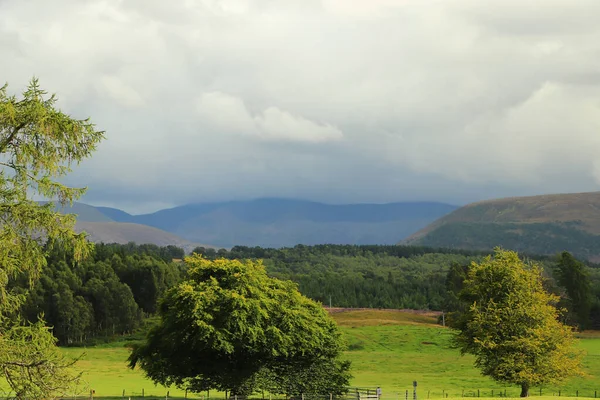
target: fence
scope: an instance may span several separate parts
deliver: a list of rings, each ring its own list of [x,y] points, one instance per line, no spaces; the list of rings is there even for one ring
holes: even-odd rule
[[[492,389],[466,389],[438,390],[417,389],[415,392],[413,389],[400,391],[393,394],[387,393],[382,396],[380,400],[417,400],[455,398],[520,398],[521,389],[515,386],[509,386],[511,387]],[[549,389],[539,388],[531,388],[529,391],[529,397],[568,397],[575,398],[579,397],[586,398],[599,398],[600,390],[592,390],[588,389],[576,390]]]
[[[331,394],[302,394],[288,397],[277,395],[227,396],[220,394],[216,395],[203,393],[186,393],[174,397],[168,390],[162,393],[160,389],[154,388],[149,392],[143,389],[138,392],[128,392],[124,389],[121,394],[116,396],[100,396],[93,393],[83,393],[62,398],[62,400],[86,400],[90,399],[103,400],[182,400],[186,399],[193,400],[411,400],[473,398],[491,398],[495,399],[510,398],[518,398],[520,394],[520,388],[513,386],[507,388],[502,387],[495,389],[475,389],[429,390],[422,388],[382,392],[375,387],[367,388],[350,388],[346,394],[340,396]],[[547,397],[596,398],[600,395],[600,390],[583,389],[579,390],[565,390],[532,388],[529,393],[529,397],[536,397],[543,396]],[[11,400],[15,398],[5,393],[0,392],[0,400]]]

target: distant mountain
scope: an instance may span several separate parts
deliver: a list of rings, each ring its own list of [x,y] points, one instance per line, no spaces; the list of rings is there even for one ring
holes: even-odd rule
[[[110,219],[114,221],[123,222],[129,222],[132,220],[133,216],[126,212],[119,209],[107,207],[95,207],[98,211]]]
[[[93,242],[116,243],[125,244],[129,242],[134,242],[138,244],[154,244],[160,246],[174,245],[182,248],[188,253],[198,246],[211,247],[213,246],[202,245],[185,240],[173,234],[150,226],[132,223],[112,222],[97,222],[77,221],[75,229],[78,233],[84,231],[89,234],[88,239]]]
[[[527,253],[544,254],[554,254],[565,250],[592,261],[600,261],[600,192],[563,194],[508,198],[478,202],[467,205],[443,217],[401,242],[401,244],[415,244],[428,246],[487,250],[499,246]]]
[[[58,210],[64,212],[78,215],[78,220],[89,222],[110,222],[114,220],[108,216],[97,208],[93,206],[82,203],[74,202],[72,206],[61,207],[57,205]]]
[[[89,240],[94,242],[115,243],[119,243],[124,244],[130,242],[135,242],[138,244],[153,244],[161,246],[174,245],[181,247],[188,252],[198,246],[211,247],[215,246],[196,243],[181,238],[171,233],[149,226],[140,224],[114,221],[118,218],[122,220],[132,216],[127,213],[118,209],[103,207],[96,207],[81,203],[74,202],[72,206],[62,207],[58,207],[60,211],[77,215],[77,222],[75,228],[77,232],[85,231],[89,236]]]
[[[392,244],[426,226],[433,221],[457,208],[447,204],[426,202],[374,204],[331,205],[309,201],[267,198],[249,201],[236,201],[200,204],[191,204],[142,215],[124,215],[112,210],[106,211],[106,215],[120,222],[131,222],[152,226],[172,233],[193,242],[208,243],[222,247],[229,247],[236,245],[275,247],[328,243],[337,244]]]

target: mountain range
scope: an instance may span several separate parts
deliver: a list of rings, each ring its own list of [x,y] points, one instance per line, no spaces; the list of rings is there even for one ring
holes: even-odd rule
[[[124,243],[130,241],[163,245],[172,244],[183,247],[188,251],[199,245],[228,248],[237,245],[269,247],[285,247],[300,244],[392,244],[425,227],[432,222],[456,209],[453,205],[431,202],[410,202],[382,204],[361,204],[333,205],[294,199],[265,198],[247,201],[233,201],[186,205],[142,215],[132,215],[119,209],[76,203],[62,211],[77,214],[78,220],[76,228],[80,231],[85,230],[93,241]]]
[[[596,262],[600,261],[600,192],[560,194],[508,198],[482,201],[466,205],[441,218],[399,243],[437,247],[488,250],[498,246],[531,254],[551,255],[563,251],[568,251],[579,257]]]

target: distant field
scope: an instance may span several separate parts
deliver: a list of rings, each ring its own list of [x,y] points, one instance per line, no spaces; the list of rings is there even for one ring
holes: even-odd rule
[[[507,397],[518,397],[519,389],[515,387],[504,387],[481,375],[473,366],[473,358],[469,356],[461,357],[458,352],[450,347],[451,331],[436,325],[436,316],[394,311],[362,310],[361,311],[339,312],[332,314],[340,325],[347,338],[349,349],[347,356],[353,363],[353,386],[364,387],[380,386],[386,399],[404,400],[407,389],[412,400],[412,382],[416,379],[418,399],[452,397],[474,396],[487,397],[497,398],[506,391]],[[142,388],[147,399],[151,394],[164,399],[168,389],[171,396],[184,396],[182,391],[155,386],[144,378],[140,371],[131,371],[125,366],[129,351],[122,342],[87,349],[73,348],[63,350],[68,354],[77,355],[84,351],[87,356],[77,365],[85,372],[84,377],[96,392],[96,397],[113,396],[120,399],[124,389],[126,397],[136,398],[141,396]],[[561,386],[561,395],[575,397],[578,389],[580,397],[593,397],[596,389],[600,396],[600,334],[587,332],[578,345],[588,352],[584,361],[587,377],[573,379]],[[558,388],[542,388],[542,395],[551,397],[558,395]],[[539,396],[539,388],[532,389],[532,395]],[[211,392],[211,397],[224,395]],[[201,398],[196,394],[187,398]]]

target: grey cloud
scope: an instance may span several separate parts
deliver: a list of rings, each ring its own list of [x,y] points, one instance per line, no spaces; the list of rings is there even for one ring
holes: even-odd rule
[[[531,2],[458,0],[454,2],[377,0],[358,2],[340,0],[282,1],[208,0],[169,2],[154,0],[60,0],[52,2],[6,0],[0,3],[0,52],[0,70],[13,91],[19,91],[33,74],[39,76],[44,87],[59,94],[62,108],[79,117],[90,116],[108,135],[98,152],[66,179],[70,184],[90,186],[87,201],[127,207],[133,211],[186,202],[269,196],[299,197],[334,202],[412,200],[439,200],[459,203],[495,196],[597,189],[600,178],[600,123],[599,102],[600,29],[593,19],[600,11],[597,1],[537,0]]]

